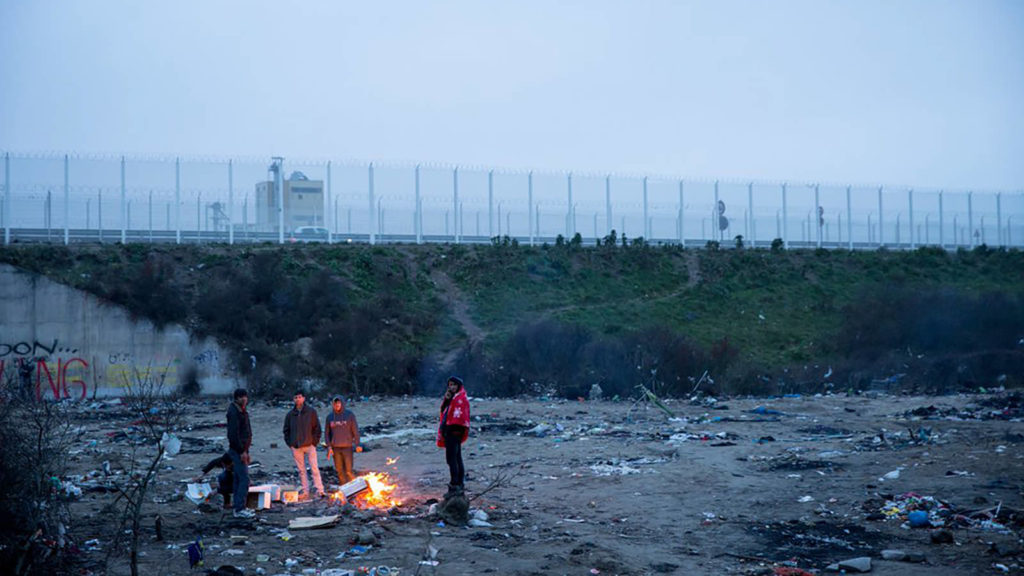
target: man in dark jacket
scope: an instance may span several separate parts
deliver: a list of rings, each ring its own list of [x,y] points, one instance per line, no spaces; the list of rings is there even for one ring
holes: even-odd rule
[[[309,490],[306,469],[306,461],[307,457],[312,471],[314,486],[317,491],[317,496],[321,498],[325,496],[318,465],[316,446],[319,442],[321,437],[321,428],[316,411],[305,403],[304,393],[297,391],[294,396],[295,407],[286,415],[283,427],[284,442],[292,449],[293,456],[300,475],[302,491],[299,498],[305,500],[309,498]]]
[[[339,482],[343,485],[354,479],[353,468],[353,449],[359,445],[359,432],[356,418],[353,413],[345,408],[345,404],[341,396],[334,396],[332,403],[333,410],[327,417],[324,425],[329,458],[333,455],[334,466],[339,478]]]
[[[246,509],[246,502],[249,486],[248,472],[247,467],[250,461],[249,451],[252,441],[252,432],[248,413],[246,409],[248,398],[246,390],[239,388],[234,391],[233,400],[227,411],[227,433],[229,445],[228,456],[231,461],[233,473],[233,484],[232,488],[234,516],[241,518],[252,518],[256,515],[253,511]]]

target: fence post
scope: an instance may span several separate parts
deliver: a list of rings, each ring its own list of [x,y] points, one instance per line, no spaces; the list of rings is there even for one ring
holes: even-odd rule
[[[368,197],[369,209],[368,213],[369,219],[369,241],[370,245],[374,245],[376,242],[376,209],[374,197],[374,174],[373,163],[371,162],[368,168]]]
[[[679,180],[679,205],[678,212],[679,224],[678,229],[680,245],[685,247],[684,226],[684,184],[683,180]]]
[[[414,172],[415,188],[415,201],[416,219],[415,223],[416,241],[417,245],[422,243],[422,207],[420,181],[420,165],[416,164]]]
[[[714,232],[715,240],[721,242],[724,238],[724,231],[720,225],[723,212],[720,208],[719,193],[719,182],[716,180],[714,184],[714,203],[712,227]]]
[[[323,219],[322,223],[324,228],[328,229],[328,244],[333,243],[333,235],[329,228],[328,222],[332,200],[332,184],[331,161],[328,160],[326,167],[326,185],[327,187],[326,194],[324,198],[323,215]]]
[[[945,248],[944,239],[944,221],[943,198],[944,191],[940,190],[938,194],[938,198],[939,234],[938,240],[940,248]]]
[[[234,245],[234,231],[235,227],[234,214],[233,189],[233,160],[228,160],[228,186],[229,190],[228,215],[228,241],[229,245]],[[330,165],[328,162],[328,190],[330,185]]]
[[[606,222],[607,234],[609,234],[613,228],[611,196],[610,175],[606,175],[606,185],[605,189],[606,203]]]
[[[175,223],[175,240],[176,244],[181,244],[181,220],[180,179],[180,158],[176,158],[175,161]]]
[[[750,248],[755,248],[755,241],[753,232],[754,228],[753,219],[754,221],[753,202],[753,184],[751,181],[748,185],[748,224],[747,235]]]
[[[973,248],[975,235],[974,237],[973,216],[973,206],[972,191],[968,191],[968,232],[969,240],[968,244]]]
[[[493,229],[494,220],[493,191],[493,170],[489,170],[488,175],[488,238],[494,238]]]
[[[851,190],[851,186],[847,186],[846,191],[847,215],[848,246],[848,249],[852,251],[854,247],[852,232],[852,211]]]
[[[997,221],[997,245],[1001,246],[1005,246],[1006,244],[1003,240],[1002,218],[1001,207],[1001,192],[997,192],[996,195]]]
[[[529,245],[534,246],[534,223],[535,219],[533,199],[533,174],[531,170],[528,174],[528,207]]]
[[[642,227],[644,239],[649,241],[650,237],[648,211],[648,189],[647,185],[648,179],[645,175],[642,182],[643,186],[643,227]]]
[[[4,236],[4,244],[9,246],[11,233],[10,225],[11,219],[10,215],[11,205],[10,165],[10,157],[9,153],[5,153],[5,176],[4,199],[4,208],[3,212],[4,226],[5,231]]]
[[[819,185],[817,182],[814,186],[815,196],[815,222],[817,231],[816,238],[816,247],[821,249],[823,238],[822,239],[823,232],[824,221],[823,214],[823,208],[821,207],[820,200]]]
[[[916,248],[916,242],[914,236],[915,227],[914,220],[913,191],[913,189],[908,189],[908,211],[910,239],[910,248],[912,249]]]
[[[68,245],[70,240],[69,225],[69,205],[70,201],[69,182],[69,158],[67,154],[64,157],[64,238],[64,245]]]
[[[787,184],[783,182],[782,187],[782,235],[783,245],[787,250],[789,247],[788,232],[788,217],[787,194]]]
[[[878,246],[881,247],[884,245],[884,228],[883,224],[884,220],[883,211],[883,187],[878,187],[878,213],[879,211],[878,220]]]
[[[197,244],[201,244],[202,222],[201,199],[201,191],[197,191],[197,217],[196,228],[197,226],[196,236]]]
[[[123,245],[126,241],[127,221],[127,203],[126,192],[125,169],[125,158],[122,154],[120,168],[120,181],[121,203],[121,242]]]
[[[571,224],[572,198],[572,174],[570,171],[567,176],[567,206],[565,220],[565,236],[567,240],[572,237]]]
[[[458,244],[460,240],[460,209],[458,185],[458,167],[456,166],[453,171],[453,203],[452,207],[453,215],[453,237],[454,243]]]
[[[284,186],[283,157],[272,157],[272,166],[274,173],[274,184],[275,188],[274,192],[277,197],[277,212],[278,244],[284,244],[285,240],[284,236],[285,232],[285,205]]]

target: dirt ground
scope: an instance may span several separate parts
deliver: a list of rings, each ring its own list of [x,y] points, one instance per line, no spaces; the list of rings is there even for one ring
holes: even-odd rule
[[[1022,573],[1021,537],[1024,533],[1024,442],[1020,398],[1005,394],[933,397],[874,395],[683,401],[666,402],[676,418],[647,403],[529,399],[472,399],[473,429],[464,449],[470,499],[500,481],[470,505],[486,513],[488,526],[457,526],[441,522],[430,506],[446,492],[447,474],[443,451],[434,446],[437,398],[370,399],[349,404],[362,426],[365,452],[355,455],[356,472],[386,471],[397,481],[400,506],[390,510],[339,509],[323,501],[286,505],[275,503],[251,522],[237,521],[217,507],[199,508],[181,497],[187,480],[226,445],[223,423],[227,400],[194,400],[188,427],[180,432],[186,451],[164,462],[147,506],[141,574],[188,574],[187,545],[200,535],[205,545],[205,570],[232,564],[248,574],[317,574],[330,569],[391,568],[390,574],[771,574],[788,566],[821,573],[831,563],[864,556],[871,557],[872,573],[892,575]],[[99,512],[114,496],[97,488],[96,473],[108,460],[115,475],[129,416],[110,401],[82,408],[81,446],[73,452],[73,471],[85,491],[72,506],[76,521],[72,532],[94,574],[128,574],[126,555],[113,555],[105,569],[102,563],[109,547],[109,518]],[[281,443],[281,427],[288,404],[254,401],[250,405],[254,434],[252,483],[296,484],[297,475],[289,450]],[[943,502],[946,510],[932,509],[930,519],[946,523],[944,527],[905,528],[907,509],[885,503],[909,491]],[[317,530],[293,530],[288,541],[279,537],[291,518],[342,513],[336,526]],[[923,555],[923,563],[882,560],[885,548]],[[338,483],[322,449],[319,458],[325,482]],[[164,542],[156,542],[153,517],[163,518]],[[362,531],[364,541],[377,540],[362,553],[352,547]],[[323,418],[328,406],[320,399],[309,400]]]

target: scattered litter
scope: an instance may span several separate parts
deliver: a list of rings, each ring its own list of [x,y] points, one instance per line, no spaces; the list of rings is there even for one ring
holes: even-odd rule
[[[948,517],[953,513],[949,505],[933,497],[921,495],[913,492],[909,492],[897,496],[891,500],[887,500],[880,511],[887,519],[907,519],[907,527],[910,527],[909,513],[922,511],[925,515],[924,521],[933,526],[944,526]],[[923,522],[919,513],[915,517],[917,524]]]
[[[631,474],[639,474],[641,471],[637,468],[629,466],[623,462],[618,462],[614,461],[607,461],[596,464],[590,466],[590,470],[597,476],[628,475]]]
[[[814,498],[810,495],[806,495],[801,497],[798,500],[798,502],[803,503],[813,502]]]
[[[197,537],[197,539],[187,547],[187,552],[190,568],[194,568],[196,566],[202,566],[204,561],[204,553],[202,539]]]
[[[433,428],[416,428],[414,429],[406,429],[384,434],[362,434],[360,438],[361,442],[364,443],[382,439],[398,439],[410,436],[434,436],[438,432]]]
[[[206,501],[212,493],[212,486],[208,483],[191,483],[187,485],[185,497],[190,501],[197,506]]]
[[[773,568],[773,576],[816,576],[812,573],[795,567],[780,566]]]
[[[900,478],[900,470],[896,469],[885,474],[877,480],[881,482],[888,480],[894,480]]]
[[[921,510],[914,510],[907,514],[908,525],[913,528],[928,527],[932,526],[929,520],[928,512]]]
[[[289,530],[324,528],[332,526],[337,523],[339,519],[339,515],[335,515],[315,517],[298,517],[291,520],[288,526]]]
[[[825,570],[837,572],[841,571],[866,572],[870,572],[872,568],[870,557],[860,557],[842,561],[828,566]]]
[[[1004,420],[1014,422],[1024,421],[1024,396],[1020,392],[1004,396],[994,396],[974,402],[961,409],[950,407],[939,407],[931,405],[906,411],[901,415],[905,418],[915,420],[952,420],[956,421],[975,420]]]
[[[168,457],[173,457],[179,454],[181,450],[182,444],[181,440],[176,435],[165,432],[164,433],[161,439],[161,444],[164,448],[164,454]]]

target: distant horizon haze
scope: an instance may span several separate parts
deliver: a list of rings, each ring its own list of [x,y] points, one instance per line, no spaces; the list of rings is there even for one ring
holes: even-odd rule
[[[418,163],[542,172],[667,177],[707,180],[903,186],[936,189],[1021,191],[1024,185],[1024,3],[1009,0],[795,1],[780,3],[740,0],[713,2],[574,0],[554,3],[530,0],[508,4],[448,0],[426,3],[184,1],[170,5],[111,0],[0,2],[0,150],[14,153],[47,151],[164,157],[335,159],[411,166]]]

